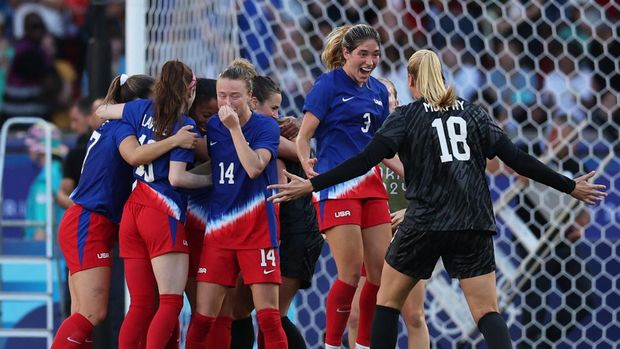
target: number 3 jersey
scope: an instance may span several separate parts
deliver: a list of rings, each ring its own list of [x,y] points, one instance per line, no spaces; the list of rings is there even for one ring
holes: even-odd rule
[[[390,115],[377,134],[390,143],[390,147],[398,153],[405,169],[406,197],[410,202],[402,225],[411,229],[421,231],[478,230],[495,231],[495,222],[490,194],[485,174],[486,159],[495,157],[495,146],[504,132],[481,107],[458,99],[455,105],[442,109],[434,107],[422,100],[398,108]]]
[[[306,98],[304,106],[304,112],[310,112],[320,120],[314,135],[317,142],[317,162],[315,169],[319,174],[327,171],[362,151],[389,114],[388,92],[384,84],[373,77],[369,78],[367,83],[360,86],[351,79],[341,67],[320,76]],[[314,201],[322,201],[326,199],[351,199],[374,198],[388,198],[377,166],[364,175],[325,189],[314,195]]]
[[[137,185],[129,200],[145,206],[154,208],[184,223],[187,207],[187,195],[183,190],[172,187],[168,179],[170,161],[176,161],[190,163],[194,162],[194,151],[177,147],[173,149],[149,164],[137,167],[133,170],[134,177],[137,181]],[[155,143],[153,112],[153,105],[151,100],[138,100],[125,103],[122,120],[132,127],[140,144]],[[173,134],[186,125],[196,125],[192,118],[182,115],[182,122],[174,126]]]
[[[208,200],[210,211],[207,223],[205,238],[220,247],[230,249],[249,249],[277,247],[279,242],[279,231],[276,208],[272,202],[266,201],[272,192],[267,189],[268,185],[277,183],[277,173],[276,162],[280,136],[278,124],[273,118],[252,112],[249,119],[242,127],[242,132],[251,149],[265,149],[271,152],[271,159],[262,173],[254,179],[250,178],[240,162],[230,132],[217,116],[212,118],[207,123],[207,145],[211,160],[213,187]]]
[[[76,203],[91,211],[100,213],[115,223],[119,224],[124,204],[131,192],[131,185],[133,181],[131,174],[131,166],[126,163],[118,151],[118,147],[126,137],[134,135],[133,129],[128,125],[118,120],[112,120],[104,123],[96,130],[92,134],[88,143],[86,155],[84,159],[81,176],[77,186],[71,195],[71,199]]]

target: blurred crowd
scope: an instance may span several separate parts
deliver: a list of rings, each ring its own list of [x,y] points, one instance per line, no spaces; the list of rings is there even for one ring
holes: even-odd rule
[[[8,118],[15,116],[38,116],[50,121],[64,131],[69,129],[69,111],[73,103],[81,97],[88,97],[87,48],[93,32],[92,23],[93,10],[89,0],[1,0],[0,5],[0,125]],[[124,1],[106,1],[105,12],[107,27],[112,50],[112,74],[124,70]]]

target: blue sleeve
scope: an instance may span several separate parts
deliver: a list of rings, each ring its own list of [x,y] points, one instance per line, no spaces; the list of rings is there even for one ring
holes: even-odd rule
[[[274,119],[266,116],[264,121],[261,125],[263,126],[260,131],[255,141],[252,145],[253,150],[261,149],[265,149],[271,152],[272,156],[272,160],[277,158],[280,137],[280,133],[278,124]]]
[[[302,112],[310,112],[316,116],[322,122],[328,114],[333,96],[333,87],[328,80],[327,75],[322,75],[316,82],[306,97]]]
[[[151,101],[144,99],[132,101],[126,103],[123,109],[122,120],[124,122],[131,126],[134,130],[134,135],[140,127],[141,119],[145,111],[150,107]]]
[[[117,121],[117,125],[115,125],[115,135],[114,133],[115,140],[115,144],[117,148],[119,147],[123,140],[129,136],[135,136],[136,134],[135,130],[132,126],[127,123],[123,121]]]
[[[193,163],[195,158],[194,150],[177,147],[171,151],[170,156],[170,161],[176,161],[188,163]],[[174,131],[175,133],[182,127],[186,125],[190,125],[194,126],[194,130],[196,128],[196,124],[194,120],[186,116],[183,116],[183,124],[176,127]]]

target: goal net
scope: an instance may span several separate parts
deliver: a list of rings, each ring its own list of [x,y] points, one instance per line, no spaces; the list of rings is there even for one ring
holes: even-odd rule
[[[283,109],[287,115],[301,115],[304,98],[318,75],[325,71],[319,57],[326,35],[337,26],[349,23],[369,23],[381,33],[382,59],[374,74],[394,81],[402,104],[412,101],[406,86],[406,60],[416,49],[429,48],[440,54],[447,83],[454,84],[460,96],[485,107],[518,145],[552,167],[572,177],[597,170],[596,181],[608,185],[609,197],[600,206],[586,207],[557,192],[517,177],[502,163],[490,163],[487,172],[499,227],[495,238],[498,300],[514,341],[522,348],[566,347],[611,348],[620,343],[620,287],[618,254],[620,250],[619,201],[619,107],[619,3],[605,0],[589,1],[436,1],[423,2],[398,0],[355,1],[261,0],[233,1],[150,1],[147,19],[147,68],[154,75],[165,60],[176,57],[188,63],[199,76],[214,77],[237,54],[251,60],[262,74],[270,75],[281,84],[284,96]],[[448,278],[440,264],[427,285],[425,310],[432,341],[436,347],[478,347],[483,341],[471,317],[458,283]],[[335,266],[326,246],[319,261],[312,287],[297,296],[293,315],[311,349],[320,346],[325,328],[325,298],[335,275]],[[399,347],[406,348],[406,332],[401,325]]]

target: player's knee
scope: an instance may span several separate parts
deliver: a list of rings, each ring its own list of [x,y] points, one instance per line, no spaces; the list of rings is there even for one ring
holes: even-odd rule
[[[361,267],[356,269],[353,268],[339,272],[338,277],[341,281],[345,283],[353,286],[358,285],[361,275]]]
[[[409,329],[414,329],[412,330],[418,329],[426,325],[424,311],[422,310],[417,310],[413,311],[407,311],[402,313],[403,318],[406,325]]]

